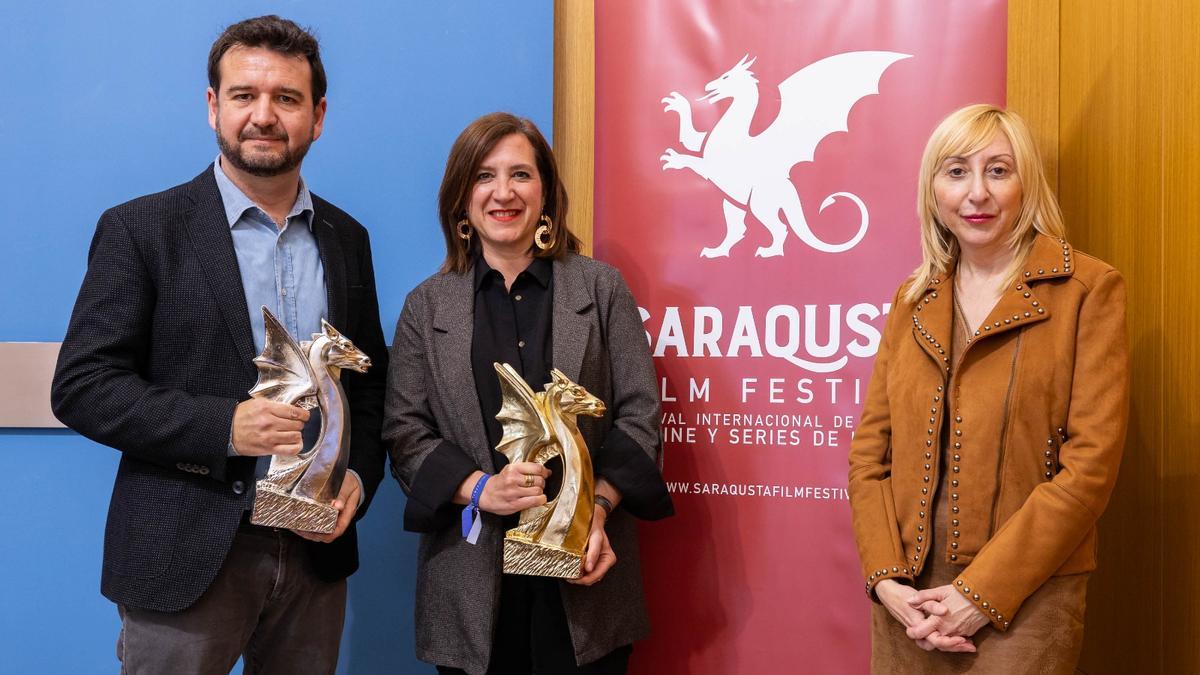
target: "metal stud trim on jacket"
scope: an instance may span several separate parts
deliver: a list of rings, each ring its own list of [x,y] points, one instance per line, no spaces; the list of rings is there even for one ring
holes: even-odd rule
[[[1005,619],[1004,614],[997,609],[990,601],[984,599],[978,591],[972,592],[971,588],[964,579],[960,578],[955,580],[955,585],[965,598],[971,601],[998,630],[1005,631],[1010,626],[1010,621]]]
[[[889,569],[880,569],[872,572],[865,585],[865,591],[868,597],[874,599],[873,594],[874,587],[883,580],[891,578],[905,580],[910,582],[914,581],[917,571],[915,567],[894,566]]]

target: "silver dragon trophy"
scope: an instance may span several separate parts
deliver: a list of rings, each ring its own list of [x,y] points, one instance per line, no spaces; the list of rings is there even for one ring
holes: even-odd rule
[[[496,418],[502,423],[503,437],[496,448],[512,462],[534,462],[543,464],[555,457],[562,457],[562,484],[557,494],[545,504],[522,511],[517,527],[507,531],[504,543],[503,571],[507,573],[575,579],[580,577],[594,506],[594,479],[589,451],[577,427],[576,418],[581,414],[600,418],[605,412],[604,404],[555,368],[551,371],[552,381],[545,385],[545,391],[535,393],[509,364],[496,363],[502,394],[502,407]]]
[[[258,525],[324,533],[334,531],[338,512],[332,505],[341,488],[347,467],[350,437],[350,418],[347,400],[338,378],[343,368],[363,373],[371,366],[370,359],[328,323],[322,319],[322,333],[313,333],[312,340],[298,343],[264,305],[265,341],[263,353],[253,360],[260,374],[257,383],[250,391],[251,396],[297,406],[307,410],[319,408],[322,417],[319,434],[312,448],[305,448],[296,456],[272,456],[268,475],[258,481],[251,522]]]

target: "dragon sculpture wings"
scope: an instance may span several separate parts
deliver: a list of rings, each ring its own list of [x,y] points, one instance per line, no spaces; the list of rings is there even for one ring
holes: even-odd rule
[[[308,363],[306,351],[264,306],[265,343],[263,353],[253,360],[260,374],[259,379],[249,393],[253,396],[293,405],[310,402],[316,391],[315,377]],[[300,406],[311,410],[312,404]]]
[[[496,417],[502,426],[503,436],[496,448],[512,462],[532,461],[542,463],[550,458],[536,459],[541,451],[545,450],[554,438],[547,419],[540,413],[543,407],[536,394],[519,374],[509,364],[495,364],[499,379],[502,397],[502,407]]]

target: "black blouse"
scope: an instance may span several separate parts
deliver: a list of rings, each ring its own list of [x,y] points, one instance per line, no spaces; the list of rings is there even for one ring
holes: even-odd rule
[[[494,449],[503,434],[496,416],[503,400],[494,363],[507,363],[520,373],[534,391],[542,391],[552,369],[553,265],[549,259],[537,258],[515,279],[511,289],[505,289],[502,275],[477,255],[474,265],[474,316],[471,358],[476,390],[496,470],[508,464],[508,458]],[[458,488],[474,470],[483,470],[469,454],[452,442],[442,441],[424,460],[413,481],[404,516],[405,530],[426,532],[459,525],[462,506],[452,503]],[[590,448],[595,474],[613,484],[622,496],[622,506],[640,518],[657,519],[674,512],[656,465],[634,441],[615,427],[611,428],[601,448]],[[547,493],[553,494],[561,477],[556,472],[547,485]]]
[[[480,256],[474,266],[474,321],[471,354],[473,373],[489,444],[494,449],[502,437],[502,428],[496,417],[503,401],[495,363],[507,363],[515,369],[535,392],[542,391],[545,383],[549,382],[552,365],[552,322],[553,274],[550,260],[536,257],[514,281],[511,290],[505,289],[503,274],[491,268]]]

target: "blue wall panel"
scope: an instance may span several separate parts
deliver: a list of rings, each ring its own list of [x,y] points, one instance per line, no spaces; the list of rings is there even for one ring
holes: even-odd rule
[[[7,211],[0,225],[0,341],[59,341],[84,271],[87,247],[98,215],[109,206],[187,181],[217,155],[205,108],[206,58],[210,43],[227,23],[258,14],[277,13],[317,29],[329,78],[329,109],[324,132],[305,161],[304,175],[312,189],[357,217],[371,231],[385,332],[389,337],[407,291],[438,267],[442,243],[436,223],[436,191],[450,143],[465,124],[484,112],[502,109],[532,118],[550,136],[553,24],[551,0],[496,3],[460,0],[431,2],[141,2],[78,2],[6,3],[0,8],[0,79],[0,201]],[[6,486],[9,531],[0,540],[0,571],[7,583],[0,608],[0,643],[4,672],[116,673],[114,646],[118,625],[115,608],[97,592],[103,524],[118,454],[65,431],[0,430],[0,473]],[[413,656],[412,606],[416,537],[400,530],[403,495],[389,478],[362,524],[363,569],[352,578],[340,673],[424,672]]]

